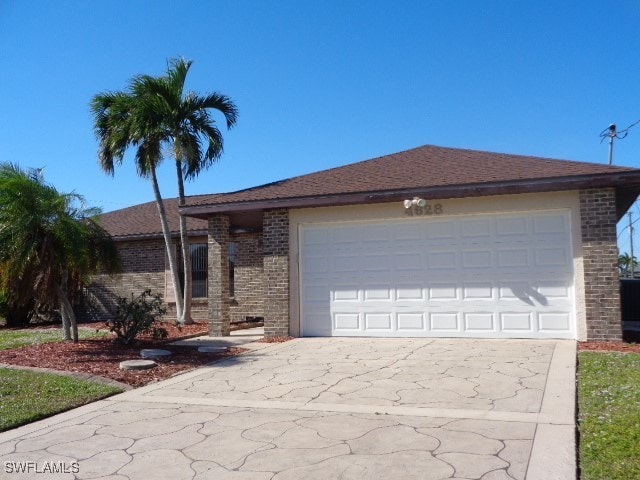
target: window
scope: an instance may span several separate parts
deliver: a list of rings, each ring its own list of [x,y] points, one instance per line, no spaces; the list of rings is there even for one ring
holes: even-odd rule
[[[194,243],[189,245],[191,261],[192,293],[192,298],[207,298],[208,294],[207,290],[208,268],[208,250],[207,243]],[[180,281],[182,289],[184,289],[184,268],[181,254],[182,250],[179,246],[177,258],[180,274]]]
[[[208,248],[207,243],[191,243],[189,246],[190,250],[192,275],[192,298],[208,298]],[[229,293],[230,297],[234,297],[235,291],[235,278],[236,246],[234,242],[229,242]],[[181,253],[183,252],[178,244],[177,249],[177,259],[179,270],[179,275],[181,288],[184,289],[184,267]]]

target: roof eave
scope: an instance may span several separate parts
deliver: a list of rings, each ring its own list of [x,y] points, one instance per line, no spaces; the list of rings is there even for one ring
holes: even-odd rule
[[[283,208],[301,208],[331,206],[341,206],[365,203],[382,203],[417,196],[427,199],[459,198],[526,193],[537,193],[592,188],[619,187],[634,187],[640,193],[640,170],[614,173],[525,180],[506,181],[477,184],[449,185],[444,186],[412,188],[396,190],[377,191],[296,197],[187,206],[180,208],[180,212],[184,215],[199,218],[205,218],[212,214]]]
[[[124,241],[154,240],[159,239],[165,238],[161,232],[154,232],[156,233],[151,233],[141,234],[143,233],[124,235],[112,235],[112,239],[117,242]],[[189,237],[207,236],[208,232],[204,229],[199,230],[190,230],[187,232]],[[171,232],[171,238],[179,238],[179,232]]]

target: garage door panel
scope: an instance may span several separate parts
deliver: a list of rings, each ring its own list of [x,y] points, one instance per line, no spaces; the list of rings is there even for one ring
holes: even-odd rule
[[[528,312],[527,313],[519,312],[503,312],[500,314],[501,330],[504,332],[515,332],[524,331],[533,332],[533,327],[532,314]]]
[[[390,312],[378,312],[374,313],[364,313],[365,330],[370,331],[374,330],[392,332],[392,319],[394,315]]]
[[[543,234],[556,233],[562,235],[568,231],[567,219],[566,215],[560,214],[541,214],[533,216],[533,234]]]
[[[426,323],[425,314],[422,312],[404,312],[400,313],[397,313],[397,328],[399,332],[405,332],[409,333],[418,331],[422,332],[426,332]]]
[[[358,245],[361,241],[361,235],[359,227],[342,227],[344,228],[330,230],[327,236],[328,241],[326,244],[332,246],[337,249],[345,248],[345,244],[349,248],[354,245]]]
[[[425,289],[419,284],[408,284],[404,285],[398,285],[396,289],[396,300],[401,301],[407,301],[412,302],[425,300]]]
[[[329,245],[329,237],[330,231],[326,229],[308,229],[302,239],[301,244],[304,247],[308,247],[320,245]]]
[[[527,218],[506,216],[505,217],[496,219],[496,234],[500,237],[507,237],[518,236],[522,238],[526,238],[530,231],[529,227],[530,223]]]
[[[425,226],[422,224],[405,224],[400,228],[391,230],[391,234],[392,238],[395,242],[406,243],[410,244],[418,241],[422,242],[425,238],[426,232]]]
[[[464,330],[468,332],[480,332],[485,333],[497,331],[495,320],[495,315],[491,312],[475,312],[471,313],[464,313]]]
[[[419,251],[409,253],[409,252],[398,253],[392,257],[393,270],[397,272],[420,271],[424,270],[424,253]]]
[[[357,272],[360,268],[361,264],[361,260],[358,254],[351,254],[347,255],[343,254],[335,254],[332,262],[327,262],[327,258],[325,256],[325,263],[332,265],[332,272]]]
[[[385,301],[390,302],[394,297],[391,285],[373,285],[363,288],[364,298],[364,302],[374,302]]]
[[[324,312],[320,309],[315,313],[308,313],[305,318],[305,321],[303,325],[302,334],[305,336],[330,336],[334,334],[333,325],[331,321],[327,321],[328,318],[331,319],[331,315],[329,311]]]
[[[437,283],[435,282],[428,285],[428,299],[435,302],[455,300],[459,299],[459,290],[456,283]]]
[[[538,316],[539,331],[546,332],[564,331],[570,327],[570,317],[567,313],[561,312],[548,312],[550,313],[540,312]]]
[[[462,238],[490,237],[493,233],[493,221],[489,218],[485,218],[477,219],[476,217],[460,221],[460,234]]]
[[[462,288],[462,301],[468,301],[487,300],[491,301],[495,298],[494,289],[494,285],[490,282],[466,282]]]
[[[392,258],[388,255],[380,254],[363,254],[361,257],[359,266],[355,269],[364,272],[387,272],[391,271]]]
[[[434,220],[426,224],[426,236],[430,241],[439,240],[454,239],[458,237],[458,230],[456,222],[453,220]]]
[[[501,301],[513,301],[522,300],[528,296],[530,292],[534,290],[530,282],[522,281],[501,281],[499,284],[498,294]]]
[[[305,302],[326,302],[328,298],[330,298],[331,293],[328,284],[308,284],[303,288],[302,293],[302,297]]]
[[[458,258],[457,251],[449,249],[446,250],[442,249],[435,249],[427,251],[426,263],[425,267],[434,270],[450,270],[458,268],[459,263]]]
[[[462,267],[465,269],[490,269],[493,265],[493,252],[489,250],[467,250],[462,252]]]
[[[564,247],[543,247],[535,249],[534,257],[536,266],[558,266],[569,267],[570,261],[568,248]]]
[[[375,244],[383,245],[387,245],[392,238],[393,238],[391,229],[385,226],[381,227],[378,225],[370,225],[366,226],[362,226],[358,228],[360,239],[360,243],[368,248],[375,248]],[[401,226],[400,230],[403,231],[408,228],[405,226]]]
[[[331,288],[331,295],[333,302],[342,302],[349,301],[351,302],[360,300],[360,292],[358,286],[348,285],[338,285]]]
[[[500,247],[497,251],[497,267],[502,269],[507,268],[518,268],[518,269],[530,267],[532,264],[530,252],[529,248],[504,248]]]
[[[330,270],[330,266],[325,256],[314,255],[306,257],[302,265],[302,273],[309,277],[316,277],[312,274],[323,273],[328,273]]]
[[[489,215],[451,218],[411,218],[398,221],[311,225],[301,228],[300,241],[302,335],[449,336],[544,338],[575,338],[573,284],[573,264],[568,212],[538,212],[534,214]]]
[[[459,317],[458,312],[439,312],[429,314],[429,324],[431,332],[454,332],[460,330]]]
[[[361,315],[357,313],[334,313],[334,319],[335,331],[362,331]]]
[[[545,297],[552,299],[570,299],[570,290],[566,284],[553,279],[541,282],[536,286],[536,291]]]

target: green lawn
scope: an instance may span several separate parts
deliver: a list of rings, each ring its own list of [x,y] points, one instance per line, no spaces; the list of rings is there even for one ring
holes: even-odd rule
[[[626,353],[579,352],[578,385],[579,422],[580,439],[579,458],[582,480],[627,480],[640,478],[640,354]]]
[[[23,346],[44,343],[62,341],[62,333],[61,329],[34,330],[35,329],[12,330],[0,329],[0,350],[3,350],[22,347]],[[100,338],[107,334],[103,331],[99,332],[92,330],[80,329],[78,333],[80,339],[93,338]]]
[[[98,400],[122,391],[116,387],[80,380],[65,376],[45,373],[38,373],[24,370],[0,369],[0,432],[53,415],[60,412]]]

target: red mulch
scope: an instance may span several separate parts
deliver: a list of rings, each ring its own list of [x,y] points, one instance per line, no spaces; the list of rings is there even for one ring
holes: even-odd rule
[[[620,342],[578,342],[578,351],[597,351],[612,352],[635,353],[640,353],[640,344]]]
[[[132,386],[137,387],[168,378],[174,375],[206,364],[221,358],[237,355],[246,350],[239,348],[229,348],[226,352],[214,353],[199,353],[195,347],[166,346],[164,342],[154,342],[145,336],[141,336],[135,346],[125,346],[114,344],[111,338],[82,340],[77,343],[67,342],[54,342],[0,351],[0,363],[33,367],[47,368],[64,371],[88,373],[112,379]],[[140,350],[144,348],[163,348],[172,352],[171,358],[157,360],[157,367],[143,371],[124,371],[119,368],[120,361],[140,358]],[[169,332],[168,342],[198,334],[206,334],[208,326],[204,322],[178,328],[171,324],[163,325]]]
[[[282,343],[293,339],[295,337],[287,336],[275,336],[273,337],[267,337],[263,338],[258,342],[265,343]]]

